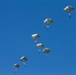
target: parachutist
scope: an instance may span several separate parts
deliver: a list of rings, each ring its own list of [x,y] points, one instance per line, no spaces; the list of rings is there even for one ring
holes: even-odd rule
[[[39,53],[40,55],[40,52]]]
[[[48,31],[48,28],[47,29]]]
[[[16,75],[17,71],[15,71],[15,73]]]
[[[68,17],[71,18],[71,16]]]
[[[47,60],[47,55],[46,58]]]

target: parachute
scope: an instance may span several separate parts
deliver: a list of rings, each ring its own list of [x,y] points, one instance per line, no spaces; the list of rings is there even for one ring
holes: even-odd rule
[[[41,43],[40,43],[36,44],[36,45],[39,50],[39,54],[41,50],[42,49],[44,48],[44,45]]]
[[[74,10],[75,9],[71,6],[66,6],[64,9],[65,12],[68,13],[69,17],[71,17],[71,14]]]
[[[51,49],[49,48],[45,48],[43,49],[43,53],[47,54],[46,55],[46,57],[47,59],[47,55],[50,53]]]
[[[37,41],[38,40],[40,39],[40,35],[38,34],[32,34],[32,39],[35,40],[36,43]]]
[[[20,66],[19,64],[14,64],[15,72],[17,71]]]
[[[54,22],[51,18],[47,18],[44,20],[44,24],[46,24],[47,28],[48,29],[50,25]]]
[[[22,61],[25,67],[25,63],[28,59],[24,56],[23,56],[19,59]]]

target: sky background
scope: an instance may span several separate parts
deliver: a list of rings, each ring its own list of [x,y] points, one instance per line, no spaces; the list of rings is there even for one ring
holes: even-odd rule
[[[76,7],[76,0],[0,0],[0,75],[72,75],[76,75],[76,10],[71,14],[72,18],[69,18],[68,14],[63,11],[63,8],[67,6],[68,5],[72,5],[75,9]],[[34,41],[31,37],[32,33],[33,34],[36,33],[40,34],[41,38],[40,39],[37,43],[41,42],[42,43],[47,47],[51,48],[51,51],[47,59],[45,59],[45,55],[42,51],[40,55],[38,52],[38,50]],[[46,29],[46,25],[42,22],[47,18],[51,18],[55,21],[54,22],[50,27],[48,31]],[[27,57],[28,59],[27,63],[26,61],[26,66],[24,67],[22,62],[20,61],[20,57],[24,56],[23,55]],[[20,68],[18,70],[16,74],[15,74],[13,64],[14,64],[16,63],[20,64]]]

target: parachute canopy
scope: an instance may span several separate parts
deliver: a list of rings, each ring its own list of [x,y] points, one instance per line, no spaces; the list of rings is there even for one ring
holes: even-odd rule
[[[28,59],[24,56],[23,56],[19,59],[23,62],[26,62]]]
[[[44,47],[43,52],[46,54],[50,53],[51,49],[49,48],[45,48]]]
[[[22,61],[25,67],[25,63],[28,59],[24,56],[23,56],[19,59]]]
[[[32,39],[36,41],[40,39],[40,35],[36,33],[37,34],[32,34]]]
[[[64,11],[70,15],[74,10],[75,9],[71,6],[66,6],[64,9]]]
[[[18,64],[14,64],[14,68],[17,69],[21,66]]]
[[[51,18],[47,18],[44,20],[44,24],[48,25],[46,26],[48,27],[54,22]]]
[[[42,49],[44,48],[44,45],[42,43],[38,43],[37,45],[36,43],[37,48]]]

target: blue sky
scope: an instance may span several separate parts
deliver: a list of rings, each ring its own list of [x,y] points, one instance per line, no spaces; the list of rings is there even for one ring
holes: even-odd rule
[[[20,67],[17,73],[17,75],[76,75],[76,11],[73,12],[71,16],[73,17],[71,18],[69,18],[67,14],[62,9],[68,5],[72,5],[75,9],[76,7],[76,1],[74,0],[26,0],[0,0],[0,61],[0,75],[16,75],[14,71],[13,64],[15,63],[19,63],[20,65]],[[47,47],[51,48],[51,52],[48,56],[48,59],[45,59],[45,55],[43,53],[39,54],[34,41],[32,40],[31,36],[33,33],[37,33],[41,35],[41,37],[38,43],[41,42]],[[48,17],[51,18],[55,21],[54,22],[47,32],[46,27],[46,26],[43,22],[44,19]],[[28,59],[28,63],[27,61],[26,66],[25,68],[20,60],[21,55],[22,56],[25,55]]]

